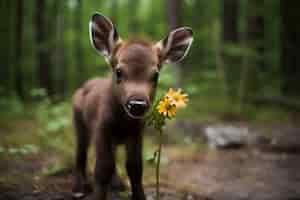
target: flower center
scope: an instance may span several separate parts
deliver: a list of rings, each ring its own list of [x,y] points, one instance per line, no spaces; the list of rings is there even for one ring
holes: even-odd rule
[[[173,106],[171,104],[167,104],[166,107],[167,110],[171,110]]]

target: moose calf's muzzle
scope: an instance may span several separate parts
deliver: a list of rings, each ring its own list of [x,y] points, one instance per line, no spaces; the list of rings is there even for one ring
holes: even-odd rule
[[[147,102],[143,100],[129,100],[126,105],[127,108],[129,113],[135,117],[142,117],[147,111],[149,107]]]

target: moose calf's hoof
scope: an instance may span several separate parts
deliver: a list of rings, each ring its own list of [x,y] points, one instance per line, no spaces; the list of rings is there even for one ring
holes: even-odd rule
[[[119,176],[115,175],[116,176],[112,176],[114,177],[112,178],[110,186],[112,191],[116,191],[123,192],[128,190],[128,187],[127,186],[122,180]]]
[[[92,193],[92,188],[91,184],[87,183],[83,184],[75,184],[73,187],[72,191],[72,195],[74,198],[75,199],[80,199],[91,193]]]

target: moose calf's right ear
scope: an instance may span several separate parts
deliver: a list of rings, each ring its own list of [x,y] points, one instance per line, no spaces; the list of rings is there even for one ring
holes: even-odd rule
[[[89,23],[89,28],[90,40],[92,45],[100,54],[104,56],[107,62],[110,62],[113,52],[119,41],[120,42],[121,41],[118,35],[117,31],[111,21],[103,15],[99,13],[94,13],[96,14],[93,14],[90,22]]]
[[[182,27],[174,30],[169,33],[167,37],[157,43],[156,46],[158,48],[161,60],[161,62],[169,63],[173,63],[181,61],[187,54],[189,50],[193,40],[193,32],[191,28],[187,27]]]

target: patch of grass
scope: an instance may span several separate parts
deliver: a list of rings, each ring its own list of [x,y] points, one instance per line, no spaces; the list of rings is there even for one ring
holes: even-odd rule
[[[56,176],[66,174],[71,172],[71,168],[65,164],[60,162],[58,163],[53,163],[44,168],[41,172],[42,175],[47,176]]]

